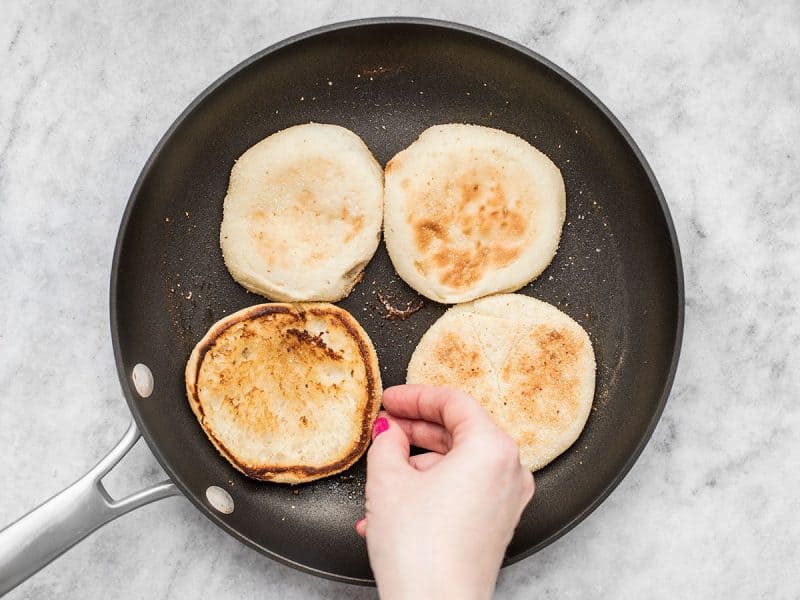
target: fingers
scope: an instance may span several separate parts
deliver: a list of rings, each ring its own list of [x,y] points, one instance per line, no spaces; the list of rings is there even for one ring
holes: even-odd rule
[[[357,533],[360,537],[365,538],[366,536],[366,518],[361,518],[355,525],[355,529]]]
[[[477,401],[463,392],[449,388],[423,385],[402,385],[389,388],[383,393],[383,404],[388,413],[394,417],[416,420],[422,420],[440,424],[453,436],[458,432],[493,424],[490,418]]]
[[[431,468],[440,462],[444,457],[444,455],[437,452],[428,452],[422,454],[414,455],[409,458],[409,464],[419,471],[425,471]]]
[[[535,492],[535,480],[533,475],[526,467],[522,467],[523,472],[522,477],[523,482],[522,486],[524,499],[523,504],[523,508],[530,502]]]
[[[440,462],[445,456],[437,452],[428,452],[408,457],[408,463],[418,471],[425,471],[431,468]],[[364,517],[355,523],[354,528],[357,534],[362,538],[366,538],[367,530],[367,519]]]
[[[382,473],[408,470],[410,466],[408,462],[410,451],[410,444],[407,436],[401,427],[382,416],[377,419],[373,427],[373,441],[367,454],[367,480],[377,476]]]
[[[438,453],[445,454],[449,451],[452,445],[452,439],[450,433],[442,426],[438,424],[420,420],[415,420],[393,417],[392,421],[398,424],[403,430],[408,438],[411,445]]]

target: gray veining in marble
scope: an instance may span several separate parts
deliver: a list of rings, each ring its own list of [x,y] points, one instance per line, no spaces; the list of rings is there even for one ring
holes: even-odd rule
[[[451,19],[488,29],[531,47],[577,76],[618,115],[645,152],[668,198],[682,247],[686,274],[687,317],[684,350],[672,398],[649,446],[624,482],[594,514],[565,538],[500,574],[498,598],[797,598],[800,593],[800,394],[800,157],[800,5],[796,1],[752,2],[608,1],[588,3],[514,1],[471,7],[456,0],[440,3],[363,1],[296,3],[237,1],[224,3],[12,0],[0,8],[0,443],[0,525],[8,522],[75,479],[109,449],[123,433],[129,419],[116,378],[108,326],[108,282],[113,242],[127,196],[144,161],[173,118],[212,80],[249,55],[282,38],[325,23],[359,17],[400,14]],[[267,560],[219,531],[180,497],[141,509],[107,526],[13,592],[10,598],[371,598],[376,592],[315,579]],[[118,493],[164,477],[151,454],[141,443],[113,477],[111,488]]]

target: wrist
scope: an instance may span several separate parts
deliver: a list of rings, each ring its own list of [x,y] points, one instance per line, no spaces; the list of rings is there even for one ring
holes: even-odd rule
[[[421,598],[435,598],[439,600],[490,600],[496,583],[497,569],[486,569],[465,567],[455,568],[436,568],[429,564],[422,568],[396,569],[388,576],[376,575],[377,586],[381,600],[415,600]]]

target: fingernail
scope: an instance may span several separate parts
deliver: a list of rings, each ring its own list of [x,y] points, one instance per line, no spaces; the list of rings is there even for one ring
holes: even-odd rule
[[[372,436],[373,440],[379,435],[389,429],[389,420],[383,417],[379,417],[375,422],[373,427]]]
[[[359,526],[366,522],[366,518],[363,518],[358,521],[355,524],[354,528],[357,530],[358,530]]]

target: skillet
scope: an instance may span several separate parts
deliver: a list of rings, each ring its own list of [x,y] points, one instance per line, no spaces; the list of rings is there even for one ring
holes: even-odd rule
[[[324,27],[287,39],[249,58],[216,81],[183,112],[155,148],[136,183],[122,219],[114,254],[110,293],[111,331],[118,373],[134,421],[118,446],[83,478],[0,533],[0,594],[9,590],[103,524],[136,507],[170,495],[183,494],[218,527],[267,556],[316,575],[350,583],[373,584],[366,551],[352,524],[363,515],[364,459],[346,473],[294,488],[249,480],[231,467],[208,442],[185,400],[183,369],[190,351],[213,322],[236,310],[265,300],[237,286],[225,269],[218,242],[223,199],[233,161],[257,140],[291,125],[312,121],[340,124],[360,135],[383,165],[430,125],[463,121],[499,128],[523,137],[548,155],[562,170],[567,192],[567,215],[559,252],[544,274],[520,291],[556,305],[579,322],[592,338],[598,365],[595,404],[585,430],[573,447],[536,474],[537,496],[525,511],[506,555],[506,566],[547,546],[589,515],[621,481],[646,445],[666,403],[679,357],[684,312],[683,279],[678,243],[666,203],[656,179],[633,140],[607,108],[574,78],[531,50],[486,32],[446,22],[405,18],[384,18],[348,22]],[[377,347],[384,387],[404,382],[406,365],[420,337],[447,307],[429,301],[408,320],[387,320],[378,293],[400,307],[418,296],[394,274],[383,243],[351,295],[339,303],[359,320]],[[139,438],[139,431],[171,479],[120,501],[110,498],[100,480]],[[232,503],[232,512],[220,512],[206,494],[211,485],[224,489]],[[152,374],[153,393],[147,393],[148,374]]]

